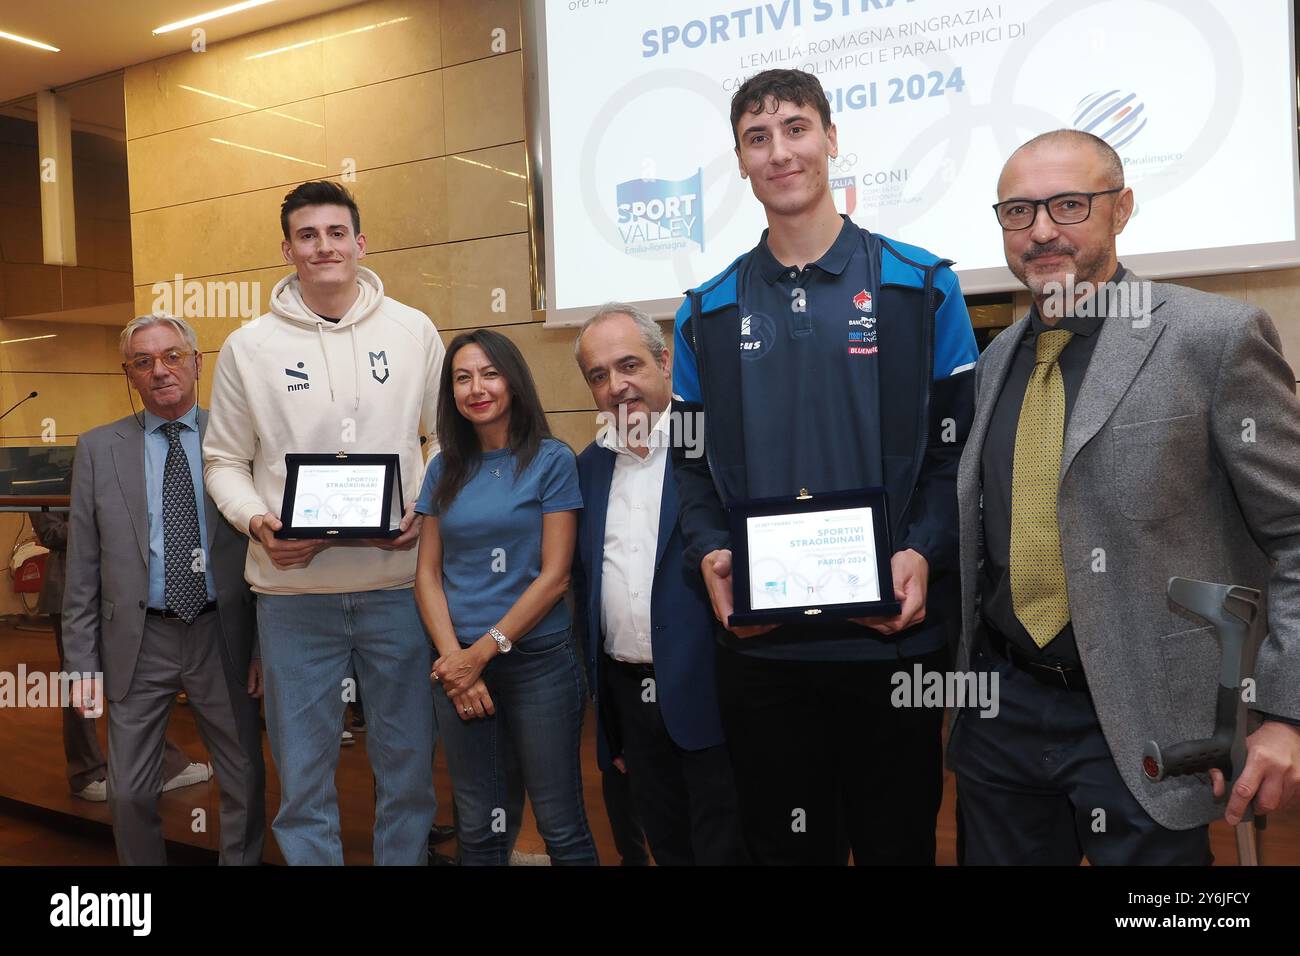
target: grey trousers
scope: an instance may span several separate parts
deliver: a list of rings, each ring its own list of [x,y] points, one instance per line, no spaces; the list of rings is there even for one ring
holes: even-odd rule
[[[223,641],[219,610],[198,616],[192,624],[148,616],[129,692],[122,700],[111,702],[107,709],[109,724],[108,797],[119,861],[124,865],[162,865],[167,861],[158,804],[164,779],[164,744],[166,728],[175,694],[183,690],[188,696],[202,739],[209,751],[220,791],[220,864],[227,865],[259,865],[265,838],[265,777],[257,703],[245,693],[245,675],[236,675]]]
[[[106,760],[100,747],[93,718],[83,718],[70,704],[62,709],[63,740],[69,785],[72,792],[77,793],[92,783],[106,779]],[[169,780],[188,768],[190,759],[169,737],[166,741],[163,780]],[[51,614],[50,618],[54,632],[61,671],[66,670],[62,640],[61,615]]]

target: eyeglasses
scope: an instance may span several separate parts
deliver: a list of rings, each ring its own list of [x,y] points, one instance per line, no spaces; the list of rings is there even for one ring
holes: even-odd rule
[[[195,352],[172,348],[156,355],[139,355],[122,364],[122,368],[127,371],[142,375],[152,373],[156,361],[160,359],[167,369],[174,370],[180,367],[190,358],[195,355]]]
[[[1018,231],[1031,227],[1036,219],[1039,205],[1045,206],[1051,219],[1059,225],[1069,225],[1081,223],[1089,218],[1094,197],[1122,192],[1125,186],[1097,192],[1069,192],[1038,200],[1024,199],[1013,199],[994,204],[992,207],[1002,228],[1008,231]]]

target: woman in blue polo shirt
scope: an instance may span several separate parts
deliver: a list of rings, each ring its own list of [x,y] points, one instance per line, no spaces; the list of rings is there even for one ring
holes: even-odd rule
[[[441,451],[429,464],[416,510],[423,515],[415,593],[421,616],[439,654],[433,668],[435,708],[453,782],[462,865],[506,865],[519,829],[525,789],[553,864],[598,863],[584,807],[579,748],[585,693],[565,595],[576,537],[576,511],[582,507],[575,457],[567,445],[551,437],[531,375],[520,352],[509,339],[488,329],[459,335],[449,346],[441,377],[437,428]]]

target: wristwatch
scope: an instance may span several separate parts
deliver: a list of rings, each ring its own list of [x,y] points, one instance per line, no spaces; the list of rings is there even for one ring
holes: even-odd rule
[[[489,629],[489,634],[495,642],[501,654],[505,654],[511,651],[513,644],[497,627],[494,626]]]

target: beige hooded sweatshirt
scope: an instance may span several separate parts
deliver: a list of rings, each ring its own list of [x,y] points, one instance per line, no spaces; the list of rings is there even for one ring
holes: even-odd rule
[[[296,274],[277,282],[271,296],[270,311],[230,334],[220,351],[211,395],[209,423],[203,445],[205,488],[227,519],[245,534],[254,515],[280,512],[286,476],[286,453],[398,453],[405,502],[417,499],[426,460],[437,452],[435,439],[437,391],[445,349],[429,317],[384,296],[382,281],[370,269],[358,268],[359,297],[337,324],[322,320],[304,304]],[[245,575],[253,591],[278,594],[350,592],[411,586],[415,578],[416,549],[394,552],[372,547],[332,547],[318,554],[306,568],[278,570],[259,543],[250,540]],[[420,449],[421,423],[429,444]]]

